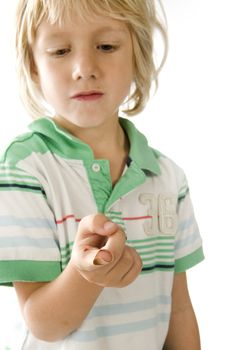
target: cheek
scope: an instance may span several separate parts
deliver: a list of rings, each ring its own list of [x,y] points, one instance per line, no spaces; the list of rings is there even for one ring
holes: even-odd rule
[[[59,81],[62,74],[62,70],[54,64],[45,62],[42,62],[40,65],[38,70],[39,74],[40,81],[45,83],[45,82],[49,83],[50,82],[52,83],[57,81],[58,79]]]
[[[125,91],[125,93],[128,93],[131,86],[133,82],[133,72],[132,65],[130,64],[125,64],[123,68],[122,66],[121,82],[120,83],[122,87]]]
[[[45,65],[40,67],[39,74],[39,80],[41,88],[44,93],[44,94],[51,95],[56,91],[56,93],[60,90],[63,85],[64,87],[64,80],[62,77],[61,71],[60,71],[53,66]]]
[[[121,75],[126,83],[127,85],[127,83],[131,85],[131,82],[132,84],[134,74],[132,54],[131,52],[127,52],[125,56],[125,58],[122,62],[121,67],[122,74]]]

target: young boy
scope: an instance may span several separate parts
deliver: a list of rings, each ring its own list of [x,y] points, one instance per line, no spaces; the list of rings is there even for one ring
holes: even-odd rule
[[[154,28],[159,29],[166,42],[166,33],[151,0],[19,0],[17,16],[17,53],[22,97],[31,115],[38,118],[30,126],[31,131],[13,141],[3,155],[0,167],[0,280],[3,285],[14,285],[28,330],[23,344],[19,344],[19,349],[48,350],[52,349],[107,350],[126,349],[141,350],[147,348],[155,350],[200,350],[198,328],[188,291],[185,271],[203,259],[202,244],[191,204],[187,182],[183,171],[169,159],[149,147],[145,138],[128,120],[119,117],[119,109],[127,98],[129,104],[124,114],[133,115],[142,110],[148,97],[152,81],[157,79],[158,71],[154,66],[152,38]]]

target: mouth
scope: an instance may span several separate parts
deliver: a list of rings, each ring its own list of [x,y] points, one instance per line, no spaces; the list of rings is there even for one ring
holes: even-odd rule
[[[84,91],[82,92],[81,92],[72,96],[71,98],[75,100],[84,101],[92,101],[100,99],[100,98],[105,94],[99,91]]]

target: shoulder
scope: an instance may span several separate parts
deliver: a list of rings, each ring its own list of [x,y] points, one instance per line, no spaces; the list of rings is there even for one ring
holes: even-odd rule
[[[185,174],[183,170],[177,163],[167,156],[158,150],[150,146],[147,139],[145,135],[138,130],[132,122],[127,119],[121,118],[120,122],[126,132],[129,139],[130,145],[130,158],[136,162],[139,167],[145,171],[149,171],[150,174],[154,174],[158,180],[162,183],[170,184],[173,189],[178,190],[182,187],[187,183]]]
[[[150,148],[153,153],[155,160],[159,166],[160,172],[159,176],[167,181],[174,183],[175,187],[179,187],[177,188],[180,189],[184,187],[188,187],[187,179],[184,171],[183,168],[170,158],[156,149],[152,148]]]
[[[38,159],[36,155],[40,148],[40,137],[32,132],[28,132],[16,137],[8,146],[0,159],[0,186],[1,196],[6,194],[9,197],[17,199],[17,192],[20,196],[22,204],[23,200],[21,196],[22,192],[29,194],[29,192],[43,195],[43,199],[45,195],[46,195],[41,181],[42,178],[37,164],[39,164]]]
[[[0,159],[0,163],[4,164],[5,163],[9,164],[16,165],[21,161],[27,159],[31,155],[34,153],[45,153],[48,149],[41,135],[33,131],[29,131],[25,133],[18,136],[11,141],[5,150],[1,155]]]

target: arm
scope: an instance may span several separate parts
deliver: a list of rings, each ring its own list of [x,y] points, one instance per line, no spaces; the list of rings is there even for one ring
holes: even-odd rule
[[[170,323],[167,337],[164,346],[163,350],[199,350],[201,349],[199,332],[197,322],[189,295],[186,277],[186,273],[180,273],[175,275],[174,280],[172,295],[172,307]]]
[[[19,301],[23,316],[28,327],[35,337],[45,341],[56,341],[63,338],[76,328],[80,326],[95,302],[102,290],[102,287],[90,283],[83,278],[70,262],[60,276],[53,281],[48,283],[15,282],[14,285]]]
[[[80,222],[79,229],[75,241],[70,261],[64,271],[53,282],[45,283],[14,282],[14,284],[24,318],[28,327],[34,336],[45,341],[57,341],[65,337],[80,326],[88,314],[102,290],[105,286],[123,287],[132,282],[139,275],[141,268],[141,261],[136,252],[132,248],[125,246],[125,235],[117,225],[113,224],[108,225],[103,228],[108,220],[104,215],[95,215],[85,218]],[[100,239],[104,239],[104,244],[105,250],[99,250],[96,243]],[[109,258],[108,252],[113,259],[109,262],[104,261],[106,257]]]

